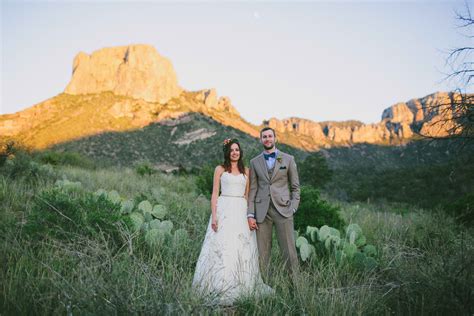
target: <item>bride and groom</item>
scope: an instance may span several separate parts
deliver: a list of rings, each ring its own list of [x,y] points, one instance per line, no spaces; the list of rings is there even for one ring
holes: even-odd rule
[[[299,180],[294,157],[275,149],[276,135],[273,129],[266,127],[260,131],[260,140],[264,148],[262,153],[250,161],[250,170],[243,165],[243,151],[237,139],[226,139],[223,145],[224,163],[215,168],[211,201],[211,216],[197,264],[193,280],[193,287],[213,304],[232,305],[239,297],[260,297],[273,294],[274,290],[263,282],[261,272],[266,276],[270,258],[273,226],[275,226],[278,243],[287,268],[293,277],[298,273],[298,261],[294,237],[293,215],[298,207],[300,195]]]

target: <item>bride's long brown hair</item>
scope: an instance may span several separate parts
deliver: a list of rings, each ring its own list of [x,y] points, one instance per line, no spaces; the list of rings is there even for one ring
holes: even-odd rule
[[[237,144],[239,148],[240,154],[237,164],[240,173],[241,173],[245,175],[245,168],[243,160],[243,151],[237,139],[231,139],[231,140],[225,143],[223,147],[224,157],[224,162],[222,165],[225,170],[225,171],[230,173],[232,172],[231,159],[230,160],[231,147],[233,144]]]

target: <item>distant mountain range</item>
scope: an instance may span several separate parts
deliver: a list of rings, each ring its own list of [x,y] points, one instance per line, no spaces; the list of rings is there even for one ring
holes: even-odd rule
[[[243,149],[246,160],[255,156],[263,150],[257,139],[238,129],[218,123],[210,117],[197,113],[188,113],[174,119],[168,119],[155,123],[150,124],[142,128],[119,132],[109,131],[57,144],[49,148],[55,151],[77,152],[92,159],[97,163],[104,165],[129,166],[141,162],[149,162],[154,168],[166,171],[197,168],[210,164],[215,164],[222,160],[222,136],[239,139]],[[327,159],[329,166],[334,170],[346,170],[363,169],[377,171],[392,169],[409,166],[413,168],[429,165],[442,165],[454,160],[462,158],[457,151],[457,144],[453,141],[443,141],[433,142],[421,140],[398,146],[390,146],[370,144],[355,144],[351,146],[325,148],[319,150]],[[278,148],[295,156],[298,162],[302,161],[311,153],[297,148],[279,143]],[[472,152],[472,145],[468,151]]]
[[[73,61],[73,75],[64,92],[52,98],[19,112],[0,116],[0,139],[14,139],[30,147],[38,149],[67,147],[75,141],[80,147],[87,140],[93,141],[82,150],[88,152],[104,152],[104,155],[119,155],[112,143],[117,140],[117,145],[136,146],[140,139],[129,145],[127,138],[143,135],[143,146],[153,146],[153,139],[145,132],[155,128],[153,137],[166,140],[167,152],[179,151],[184,146],[200,150],[200,144],[209,143],[217,144],[229,133],[245,137],[255,138],[264,125],[275,128],[280,143],[293,147],[295,152],[310,151],[341,146],[352,146],[356,144],[400,145],[416,138],[417,133],[434,136],[447,136],[447,126],[439,123],[452,115],[450,105],[459,95],[440,92],[394,105],[384,110],[380,123],[366,124],[356,121],[334,122],[316,122],[301,118],[276,119],[271,117],[258,126],[251,124],[241,117],[228,97],[218,97],[216,89],[207,89],[194,92],[186,91],[178,85],[177,77],[170,61],[159,54],[154,47],[146,45],[132,45],[101,49],[91,54],[79,53]],[[142,158],[142,149],[137,147],[121,153],[136,160]],[[181,131],[182,123],[190,120],[197,120],[192,124],[186,124],[186,129]],[[163,163],[173,163],[173,158],[163,158]],[[218,124],[230,128],[224,130],[216,127]],[[201,146],[208,153],[208,146]],[[125,133],[122,139],[119,133]],[[202,126],[202,121],[208,122]]]

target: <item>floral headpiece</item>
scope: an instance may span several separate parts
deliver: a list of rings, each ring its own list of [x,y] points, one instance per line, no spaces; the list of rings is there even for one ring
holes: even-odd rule
[[[225,152],[228,145],[232,142],[234,142],[234,143],[238,141],[237,139],[233,138],[234,139],[228,138],[226,138],[223,142],[223,151]]]
[[[223,141],[223,145],[226,146],[233,140],[231,138],[227,138]]]

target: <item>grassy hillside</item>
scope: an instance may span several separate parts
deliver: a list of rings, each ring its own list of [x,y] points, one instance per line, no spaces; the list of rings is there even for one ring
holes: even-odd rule
[[[350,201],[385,201],[400,202],[423,207],[432,208],[438,206],[445,208],[474,191],[474,179],[471,175],[474,171],[474,146],[470,145],[460,149],[459,143],[446,140],[435,141],[419,140],[400,146],[384,146],[365,144],[360,144],[349,147],[337,147],[321,150],[332,170],[332,180],[323,188],[327,193],[339,199]],[[181,169],[190,170],[215,164],[222,159],[221,142],[226,137],[238,138],[241,142],[247,161],[262,150],[258,140],[239,130],[219,123],[209,117],[196,113],[192,113],[179,118],[152,124],[139,129],[119,132],[107,132],[54,146],[51,150],[79,153],[104,166],[131,166],[145,162],[155,168],[164,170]],[[279,143],[278,148],[294,155],[299,164],[307,157],[308,153]],[[313,177],[319,177],[316,171]]]
[[[474,154],[474,145],[472,144],[462,147],[459,141],[449,140],[427,140],[422,139],[399,146],[384,146],[369,144],[357,144],[350,147],[336,147],[320,150],[326,157],[332,169],[371,168],[374,170],[383,170],[410,166],[415,167],[442,164],[461,159],[466,159]]]
[[[388,203],[376,208],[372,204],[332,202],[339,205],[345,223],[358,223],[364,232],[368,242],[376,246],[378,267],[370,270],[358,270],[347,264],[340,264],[324,248],[308,261],[302,263],[297,290],[291,286],[281,263],[275,239],[271,265],[272,275],[267,282],[278,291],[275,296],[260,300],[249,298],[241,301],[234,307],[210,307],[192,292],[191,283],[195,266],[210,214],[208,198],[198,195],[194,177],[157,174],[140,177],[133,169],[120,167],[88,169],[66,166],[50,167],[30,162],[14,165],[10,162],[0,169],[0,263],[0,308],[4,314],[192,314],[290,314],[353,315],[407,314],[418,315],[446,314],[471,315],[474,311],[473,282],[474,234],[472,230],[458,226],[451,217],[414,208],[402,214]],[[100,189],[117,192],[121,199],[137,202],[145,200],[161,205],[166,211],[163,220],[172,222],[172,234],[162,243],[154,243],[141,231],[135,231],[128,215],[120,210],[120,206],[94,193]],[[71,182],[55,182],[65,178]],[[16,173],[11,177],[12,167]]]
[[[352,201],[384,201],[401,202],[427,208],[439,206],[446,208],[474,192],[474,146],[470,145],[461,148],[458,142],[450,141],[416,141],[401,147],[389,147],[369,145],[360,145],[349,148],[333,148],[326,151],[327,161],[333,171],[332,179],[325,187],[326,191],[337,198]],[[472,204],[470,208],[472,214]]]
[[[98,162],[114,165],[130,166],[139,161],[148,161],[155,166],[173,166],[186,168],[201,167],[209,163],[222,160],[222,143],[225,138],[238,138],[244,151],[244,157],[250,158],[261,152],[262,148],[258,140],[237,129],[220,124],[212,119],[201,114],[193,113],[183,118],[160,123],[155,123],[140,129],[126,132],[108,132],[57,145],[50,149],[61,151],[72,151],[80,153]],[[284,151],[292,154],[301,160],[308,154],[303,151],[282,144],[278,146]]]

